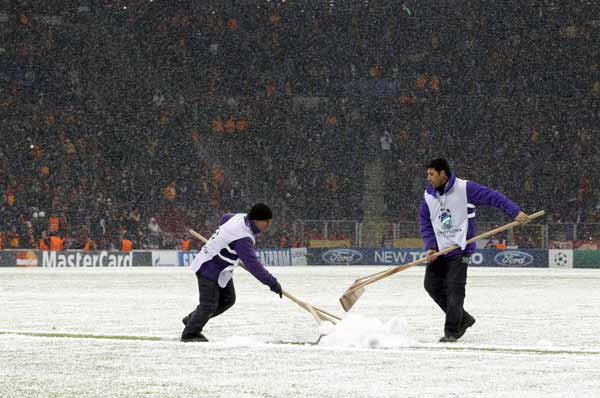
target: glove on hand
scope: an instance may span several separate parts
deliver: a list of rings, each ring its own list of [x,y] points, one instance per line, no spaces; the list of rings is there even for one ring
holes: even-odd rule
[[[279,282],[278,281],[274,281],[276,282],[270,287],[270,290],[278,295],[279,295],[280,298],[282,298],[283,292],[282,293],[282,288]]]

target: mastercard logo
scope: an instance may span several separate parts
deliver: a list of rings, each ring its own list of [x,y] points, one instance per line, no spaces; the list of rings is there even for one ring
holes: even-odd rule
[[[20,251],[16,253],[16,267],[38,267],[38,259],[37,254],[33,251]]]

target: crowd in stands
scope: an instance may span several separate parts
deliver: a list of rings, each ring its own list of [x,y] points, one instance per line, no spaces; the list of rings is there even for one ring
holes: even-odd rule
[[[275,225],[260,245],[286,247],[305,244],[294,225],[295,220],[363,220],[367,165],[379,161],[384,171],[385,221],[416,221],[425,179],[425,163],[433,157],[447,157],[457,174],[502,191],[529,212],[545,208],[548,223],[598,223],[600,207],[599,122],[600,97],[599,24],[587,1],[577,1],[565,11],[548,0],[525,5],[520,2],[460,3],[434,0],[404,3],[395,1],[177,1],[75,0],[68,2],[0,2],[0,245],[6,248],[39,248],[54,235],[63,239],[65,249],[81,249],[91,241],[99,249],[121,249],[123,240],[130,240],[134,248],[179,248],[188,227],[209,236],[223,211],[246,211],[253,202],[262,201],[274,207]],[[503,218],[496,211],[479,211],[482,221]]]

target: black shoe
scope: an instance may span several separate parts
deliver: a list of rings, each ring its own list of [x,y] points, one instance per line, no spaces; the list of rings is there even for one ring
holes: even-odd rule
[[[188,335],[186,336],[182,335],[180,341],[183,342],[208,342],[208,340],[202,333],[198,333],[194,335]]]
[[[458,338],[462,337],[465,333],[468,328],[474,325],[476,321],[474,317],[467,313],[465,313],[465,315],[462,320],[459,330]]]
[[[190,315],[185,316],[182,320],[182,322],[186,327],[190,319]]]
[[[440,338],[439,342],[446,343],[452,343],[457,341],[458,340],[456,337],[452,336],[446,336],[446,335],[441,338]]]

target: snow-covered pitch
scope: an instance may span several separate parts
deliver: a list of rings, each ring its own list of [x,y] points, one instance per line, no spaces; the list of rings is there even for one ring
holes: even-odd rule
[[[0,269],[0,397],[112,397],[434,397],[600,397],[600,270],[470,268],[465,307],[478,321],[457,344],[436,343],[443,333],[443,315],[422,288],[423,268],[417,266],[367,287],[364,295],[336,328],[321,326],[330,333],[315,345],[320,329],[309,313],[290,301],[279,298],[242,270],[236,270],[237,303],[231,310],[209,322],[204,331],[210,343],[180,343],[181,318],[195,307],[198,299],[195,276],[184,268],[68,269]],[[343,314],[338,298],[355,279],[381,270],[377,267],[271,267],[284,288],[297,297],[337,315]]]

